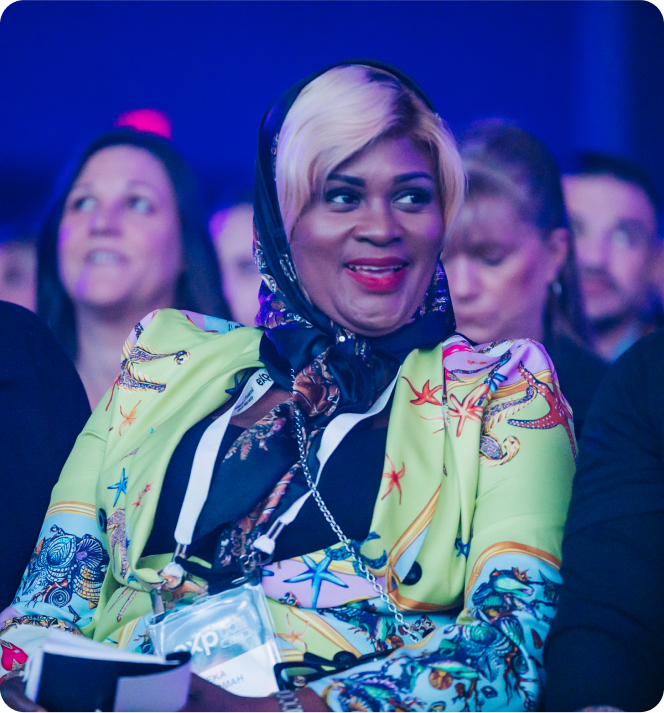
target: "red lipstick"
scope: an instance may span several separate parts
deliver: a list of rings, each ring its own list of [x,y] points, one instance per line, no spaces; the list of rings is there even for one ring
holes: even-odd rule
[[[345,267],[349,276],[366,289],[373,292],[388,292],[396,290],[403,282],[407,274],[408,263],[401,258],[392,256],[380,258],[359,258],[346,263]]]

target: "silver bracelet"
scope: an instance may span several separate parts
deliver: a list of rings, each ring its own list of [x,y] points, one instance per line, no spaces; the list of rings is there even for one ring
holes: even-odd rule
[[[281,711],[286,712],[304,712],[304,711],[294,691],[290,690],[284,690],[276,693],[275,695],[278,701]]]

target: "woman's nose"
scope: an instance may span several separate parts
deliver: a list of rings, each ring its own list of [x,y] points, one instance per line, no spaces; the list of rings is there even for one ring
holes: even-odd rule
[[[378,244],[387,244],[402,237],[401,232],[400,224],[393,210],[390,205],[381,200],[377,200],[367,204],[365,208],[362,212],[356,228],[356,237],[361,240],[366,240]]]
[[[112,204],[102,204],[97,206],[90,216],[88,226],[91,235],[104,236],[110,236],[119,235],[121,231],[120,211],[118,207]]]
[[[458,301],[469,301],[475,298],[479,291],[479,282],[475,274],[471,262],[465,256],[461,255],[454,258],[443,261],[448,278],[452,299]]]

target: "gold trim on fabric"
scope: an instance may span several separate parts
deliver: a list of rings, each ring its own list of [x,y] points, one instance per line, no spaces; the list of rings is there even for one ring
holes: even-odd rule
[[[120,628],[117,647],[119,649],[124,649],[131,643],[133,635],[134,634],[138,624],[141,619],[139,618],[135,618]]]
[[[62,501],[50,506],[46,512],[45,519],[57,514],[73,514],[82,515],[96,520],[96,511],[95,507],[87,503],[72,501]]]
[[[516,542],[507,541],[496,543],[489,547],[482,552],[475,562],[465,590],[466,598],[474,585],[482,569],[488,560],[495,556],[508,553],[518,553],[530,555],[542,561],[559,570],[561,565],[561,560],[543,550]]]
[[[419,514],[397,541],[389,554],[387,566],[381,570],[372,570],[376,575],[389,574],[397,578],[395,573],[391,571],[395,566],[391,564],[397,562],[405,552],[417,539],[428,526],[433,518],[441,488],[439,485],[430,500]]]
[[[361,656],[360,652],[334,628],[318,615],[309,612],[296,607],[288,606],[289,612],[304,623],[309,623],[312,628],[341,650],[350,652],[357,657]]]
[[[443,611],[453,609],[459,606],[462,601],[461,596],[451,604],[445,605],[418,601],[400,594],[397,589],[392,589],[388,584],[388,594],[391,600],[396,604],[398,604],[401,608],[416,612],[437,611]]]

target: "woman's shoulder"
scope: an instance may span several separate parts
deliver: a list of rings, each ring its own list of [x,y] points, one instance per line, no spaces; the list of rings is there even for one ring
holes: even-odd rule
[[[218,339],[220,335],[234,335],[233,341],[244,342],[252,342],[261,336],[261,331],[252,327],[245,327],[237,322],[186,310],[168,309],[158,309],[149,313],[138,322],[127,337],[124,351],[134,349],[138,343],[154,342],[161,344],[161,348],[174,348],[177,343],[179,349],[187,349],[198,344]]]
[[[527,339],[504,340],[482,344],[472,344],[464,335],[454,334],[443,343],[443,359],[445,378],[448,388],[458,382],[472,385],[476,382],[488,382],[492,392],[499,387],[508,386],[513,380],[522,381],[527,373],[536,376],[553,375],[555,371],[549,355],[543,345],[533,340]]]

